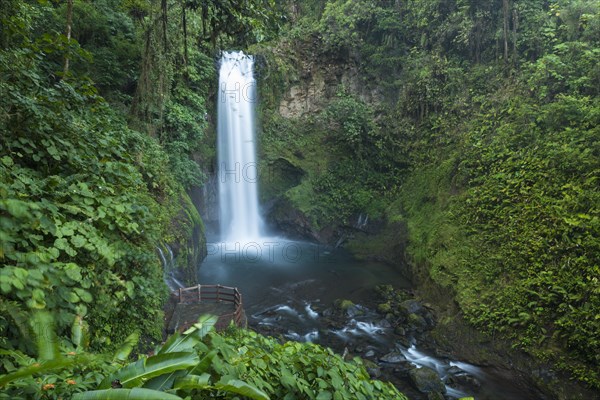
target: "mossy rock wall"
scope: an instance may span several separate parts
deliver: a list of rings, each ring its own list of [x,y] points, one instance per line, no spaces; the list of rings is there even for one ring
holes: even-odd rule
[[[197,284],[197,271],[201,262],[206,256],[207,252],[206,247],[207,243],[206,240],[204,224],[197,209],[192,202],[191,197],[186,193],[181,193],[179,199],[181,208],[175,219],[171,222],[171,229],[172,235],[167,244],[171,247],[175,260],[174,266],[175,270],[168,272],[173,272],[183,283],[189,286]]]

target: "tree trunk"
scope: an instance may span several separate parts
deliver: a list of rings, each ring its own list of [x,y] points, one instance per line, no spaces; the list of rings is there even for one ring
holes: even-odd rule
[[[66,15],[67,23],[66,28],[67,44],[69,46],[72,34],[72,29],[73,7],[73,0],[67,0],[67,17]],[[65,55],[63,75],[63,79],[65,79],[69,70],[69,57],[68,53],[71,49],[67,49],[67,54]]]
[[[508,46],[509,24],[509,0],[503,0],[503,28],[504,50],[504,60],[506,64],[508,61]]]
[[[513,61],[516,66],[518,60],[517,49],[517,38],[518,22],[519,22],[517,9],[513,9],[513,33],[512,37],[513,43]]]
[[[188,51],[187,24],[186,11],[185,2],[182,7],[182,21],[183,35],[184,57],[184,66],[186,66],[187,68],[188,60]]]
[[[167,18],[168,18],[167,14],[168,10],[167,5],[167,0],[161,0],[162,18],[163,43],[165,52],[166,54],[168,51],[167,30],[168,24],[167,26],[168,21]]]

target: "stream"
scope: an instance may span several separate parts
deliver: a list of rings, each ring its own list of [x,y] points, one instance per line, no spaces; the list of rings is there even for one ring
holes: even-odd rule
[[[535,390],[527,387],[525,380],[514,372],[488,366],[480,367],[462,361],[436,357],[423,349],[432,347],[418,333],[409,337],[400,337],[385,318],[376,312],[375,286],[385,284],[401,289],[410,289],[410,283],[391,266],[371,261],[359,261],[343,250],[305,242],[292,241],[274,237],[265,237],[255,242],[239,243],[209,243],[207,257],[199,270],[199,284],[219,284],[238,287],[242,293],[249,326],[260,333],[291,340],[317,343],[330,347],[340,354],[345,353],[371,361],[369,371],[379,379],[391,381],[411,399],[427,399],[427,395],[416,390],[408,376],[408,371],[416,367],[428,367],[436,371],[444,383],[447,400],[471,396],[479,400],[529,400],[545,398]],[[350,299],[352,306],[344,311],[341,319],[334,304],[339,299]]]

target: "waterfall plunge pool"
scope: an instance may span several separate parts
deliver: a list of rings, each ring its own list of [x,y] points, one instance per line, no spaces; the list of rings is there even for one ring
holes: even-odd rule
[[[382,263],[358,260],[344,250],[306,242],[293,241],[277,237],[265,237],[245,242],[215,242],[207,244],[208,255],[199,270],[199,283],[204,284],[219,284],[238,287],[242,294],[250,327],[262,333],[302,342],[314,342],[330,347],[340,354],[347,348],[351,353],[364,357],[369,353],[374,360],[392,351],[402,354],[406,362],[421,367],[425,366],[434,369],[445,380],[449,371],[459,369],[477,379],[481,386],[454,388],[446,385],[446,398],[453,399],[472,394],[479,400],[517,400],[542,399],[536,391],[528,389],[521,378],[511,371],[499,371],[492,367],[479,367],[455,360],[437,358],[417,349],[420,340],[417,334],[410,346],[399,345],[397,336],[382,316],[363,305],[374,304],[374,286],[390,283],[398,289],[410,289],[410,283],[395,268]],[[356,315],[351,315],[341,324],[328,316],[336,299],[349,299],[355,304]],[[426,395],[418,392],[412,387],[408,378],[395,378],[389,379],[412,399],[426,399]],[[391,377],[385,374],[382,379]],[[393,368],[388,366],[392,375]]]

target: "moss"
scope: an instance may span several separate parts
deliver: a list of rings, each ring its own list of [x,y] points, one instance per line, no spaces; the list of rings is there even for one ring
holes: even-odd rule
[[[392,311],[391,306],[389,302],[385,303],[382,303],[378,305],[378,312],[382,314],[387,314],[391,312]]]
[[[343,311],[346,311],[352,307],[354,307],[354,303],[350,300],[346,299],[336,299],[334,303],[335,307]]]
[[[168,242],[173,250],[175,257],[175,268],[176,272],[183,280],[186,285],[193,285],[197,283],[197,268],[206,255],[206,247],[205,228],[202,220],[196,208],[192,202],[188,194],[182,191],[178,196],[179,200],[178,204],[179,210],[175,217],[171,222],[169,230],[170,233]]]

